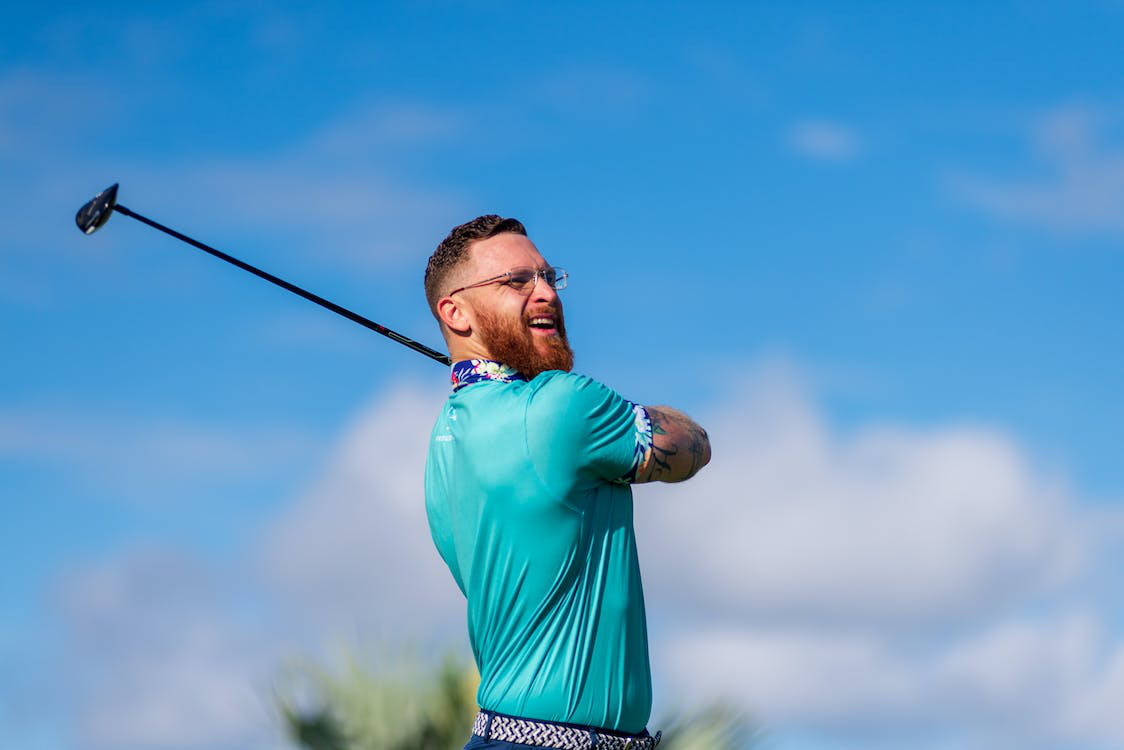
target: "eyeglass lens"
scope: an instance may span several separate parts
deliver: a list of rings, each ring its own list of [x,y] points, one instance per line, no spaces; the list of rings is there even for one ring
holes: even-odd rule
[[[548,268],[541,271],[531,268],[515,268],[510,271],[509,282],[514,288],[523,289],[533,284],[540,275],[548,285],[556,289],[561,288],[558,283],[565,278],[564,273],[561,277],[556,269],[552,268]]]

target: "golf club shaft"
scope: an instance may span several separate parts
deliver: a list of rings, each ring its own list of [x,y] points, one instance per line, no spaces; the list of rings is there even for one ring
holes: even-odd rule
[[[280,278],[152,220],[127,208],[120,204],[114,204],[113,210],[135,219],[268,281],[391,339],[445,365],[451,365],[450,358],[442,353],[410,339],[371,320]]]

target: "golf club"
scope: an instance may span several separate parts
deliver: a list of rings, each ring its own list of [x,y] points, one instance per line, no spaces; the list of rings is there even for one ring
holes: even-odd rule
[[[103,226],[115,211],[135,219],[298,295],[416,351],[444,365],[450,365],[451,361],[447,355],[419,343],[304,289],[130,210],[117,202],[118,183],[116,183],[98,194],[78,211],[75,218],[78,228],[87,235],[92,234]]]

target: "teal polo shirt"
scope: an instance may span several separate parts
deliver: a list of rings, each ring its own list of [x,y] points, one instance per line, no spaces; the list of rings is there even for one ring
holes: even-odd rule
[[[472,361],[484,375],[452,392],[431,434],[425,477],[426,508],[433,541],[467,600],[468,635],[481,678],[477,699],[480,708],[519,717],[574,723],[636,733],[645,728],[651,710],[651,684],[644,603],[633,525],[632,479],[651,444],[651,428],[646,411],[590,377],[551,370],[527,381],[494,362]],[[489,379],[486,369],[502,371],[500,379]]]

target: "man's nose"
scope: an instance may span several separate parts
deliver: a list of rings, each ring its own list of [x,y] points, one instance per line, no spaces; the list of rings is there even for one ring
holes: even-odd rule
[[[551,284],[547,282],[542,273],[540,273],[536,275],[535,282],[531,296],[534,301],[540,301],[552,303],[558,300],[558,293]]]

